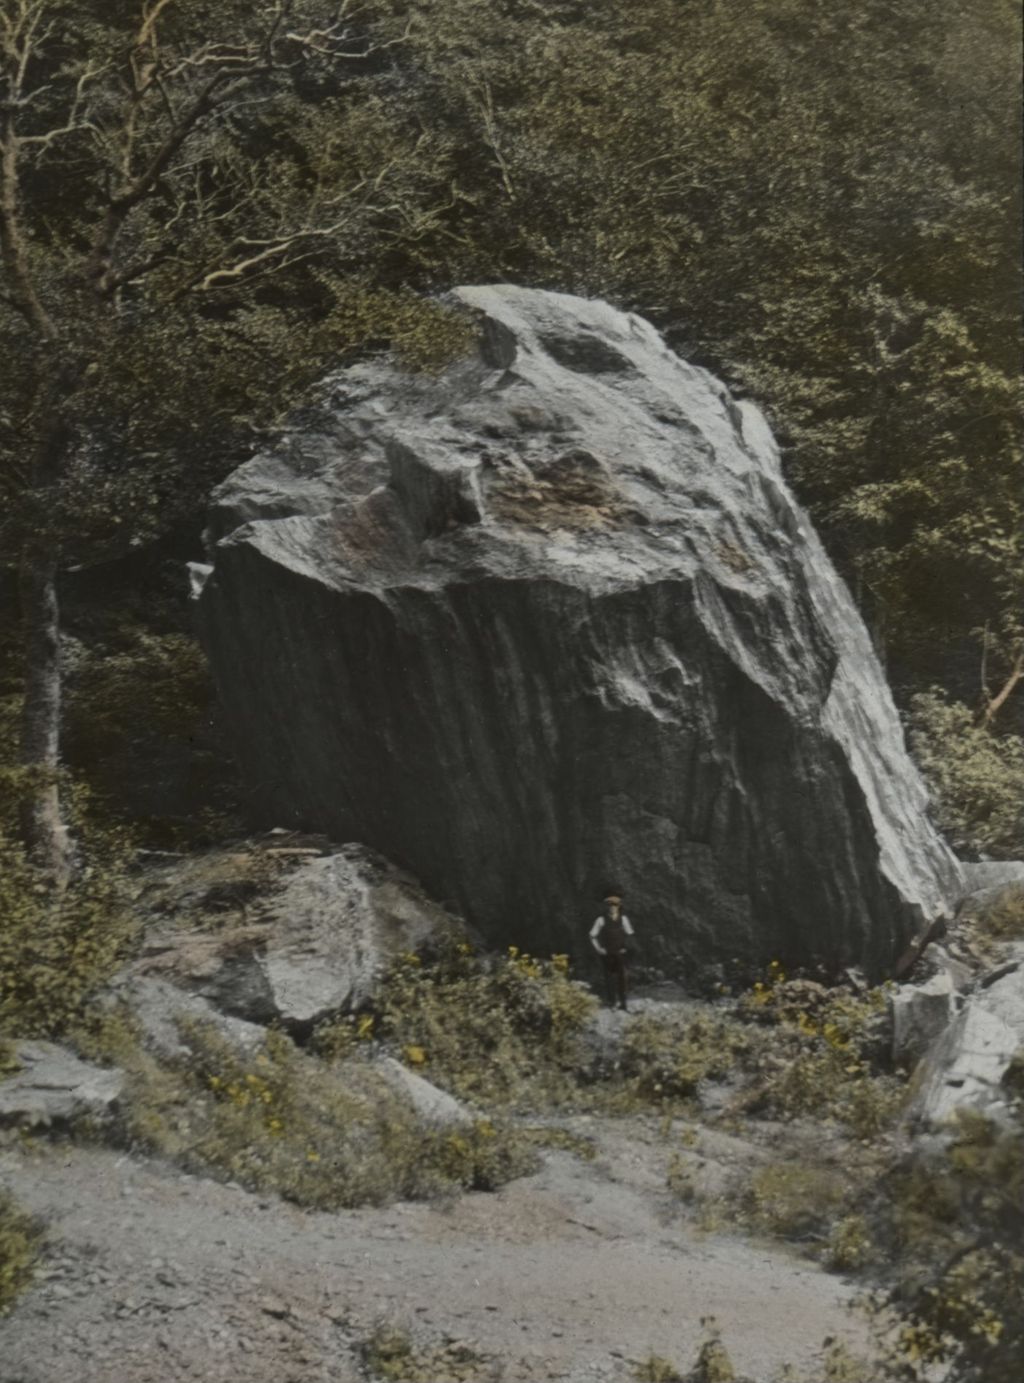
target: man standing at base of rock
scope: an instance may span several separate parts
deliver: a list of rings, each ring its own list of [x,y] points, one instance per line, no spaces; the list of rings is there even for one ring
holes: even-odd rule
[[[634,931],[628,919],[622,911],[622,889],[616,885],[611,885],[604,891],[604,909],[590,930],[590,939],[597,953],[601,956],[605,972],[609,1005],[614,1005],[617,997],[619,1008],[627,1010],[627,987],[626,964],[628,952],[626,939],[634,937]]]

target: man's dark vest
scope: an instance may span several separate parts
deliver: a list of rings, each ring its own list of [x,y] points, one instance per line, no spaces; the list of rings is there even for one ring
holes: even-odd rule
[[[627,935],[622,923],[621,913],[618,918],[612,919],[606,916],[599,938],[607,953],[611,955],[619,955],[625,951]]]

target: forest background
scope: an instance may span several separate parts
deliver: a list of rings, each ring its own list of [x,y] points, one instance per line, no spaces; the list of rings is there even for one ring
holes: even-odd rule
[[[1021,470],[1021,94],[1019,5],[1002,0],[524,0],[0,0],[0,1075],[10,1070],[6,1038],[81,1033],[90,998],[131,948],[139,850],[196,849],[246,833],[246,797],[232,767],[188,604],[185,561],[201,559],[205,496],[336,368],[383,350],[429,372],[466,347],[472,329],[442,299],[454,284],[503,280],[601,298],[651,319],[677,351],[765,409],[782,446],[786,471],[862,610],[906,721],[911,748],[933,788],[935,818],[964,857],[1024,858],[1024,567]],[[958,1176],[986,1290],[1007,1303],[1006,1361],[1020,1338],[1019,1261],[1009,1247],[1019,1203],[1019,1137]],[[971,1379],[990,1379],[1002,1318],[978,1344],[977,1299],[957,1297],[924,1325],[959,1332]],[[0,1302],[21,1273],[23,1233],[0,1200]]]
[[[1020,17],[1014,0],[868,0],[854,7],[799,0],[403,0],[107,3],[103,0],[3,0],[3,292],[0,296],[0,550],[3,560],[0,636],[0,831],[7,909],[32,913],[46,889],[45,800],[78,841],[78,906],[88,906],[80,860],[140,846],[196,846],[240,832],[246,804],[224,751],[203,658],[192,633],[183,562],[202,558],[203,497],[330,368],[390,349],[419,369],[436,369],[463,338],[437,296],[456,283],[505,280],[603,298],[652,319],[675,349],[765,408],[783,447],[786,471],[863,609],[952,843],[968,856],[1024,854],[1024,651],[1020,397]]]

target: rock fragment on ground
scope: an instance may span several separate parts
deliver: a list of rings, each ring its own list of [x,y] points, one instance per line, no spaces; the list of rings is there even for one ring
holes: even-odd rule
[[[124,1084],[124,1073],[115,1069],[103,1068],[82,1060],[64,1047],[50,1041],[31,1040],[13,1042],[14,1054],[20,1069],[0,1081],[0,1125],[28,1128],[66,1124],[86,1116],[101,1120],[113,1113]]]

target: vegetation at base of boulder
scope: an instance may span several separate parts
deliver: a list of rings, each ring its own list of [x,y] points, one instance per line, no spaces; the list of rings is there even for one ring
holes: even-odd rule
[[[753,1048],[752,1070],[759,1078],[738,1100],[743,1108],[786,1119],[807,1115],[836,1119],[861,1139],[874,1137],[893,1121],[906,1091],[903,1082],[886,1071],[888,1048],[885,987],[878,987],[859,996],[844,988],[830,989],[812,980],[787,978],[779,962],[773,962],[765,976],[739,999],[738,1010],[747,1018],[770,1026],[770,1039]]]
[[[1024,855],[1024,736],[1007,732],[1000,733],[980,722],[976,713],[962,703],[953,701],[938,687],[914,697],[909,722],[910,746],[933,791],[935,819],[959,854],[969,857],[982,854],[1014,859]]]
[[[81,1045],[93,1057],[108,1051],[130,1074],[119,1123],[110,1135],[119,1142],[167,1157],[189,1169],[232,1179],[253,1190],[278,1194],[301,1205],[326,1209],[432,1196],[460,1189],[490,1190],[538,1166],[531,1139],[481,1118],[466,1127],[426,1128],[397,1093],[358,1056],[334,1070],[299,1050],[287,1036],[273,1029],[253,1051],[243,1051],[208,1024],[180,1021],[187,1055],[159,1060],[132,1043],[130,1034],[116,1016],[106,1025],[94,1024]]]
[[[36,1223],[20,1209],[8,1194],[0,1189],[0,1317],[7,1313],[20,1293],[31,1283],[42,1240],[42,1232]]]
[[[494,1107],[534,1107],[573,1100],[577,1090],[575,1074],[583,1058],[580,1034],[597,1005],[591,994],[569,978],[567,957],[540,960],[513,947],[500,957],[478,956],[467,942],[454,936],[442,939],[432,954],[407,954],[395,962],[371,1008],[357,1016],[320,1026],[314,1039],[315,1050],[335,1059],[372,1040],[383,1041],[406,1062],[455,1095]]]
[[[730,1017],[708,1014],[681,1021],[640,1015],[630,1023],[624,1034],[621,1057],[621,1075],[634,1099],[653,1105],[695,1095],[699,1084],[705,1080],[721,1080],[730,1075],[741,1060],[750,1055],[758,1035]]]
[[[9,1075],[13,1074],[21,1068],[19,1063],[14,1045],[4,1037],[0,1035],[0,1080]]]
[[[363,1364],[372,1379],[385,1383],[446,1383],[485,1383],[496,1378],[494,1368],[486,1357],[466,1342],[454,1340],[442,1345],[417,1347],[408,1331],[392,1323],[380,1323],[361,1347]]]

